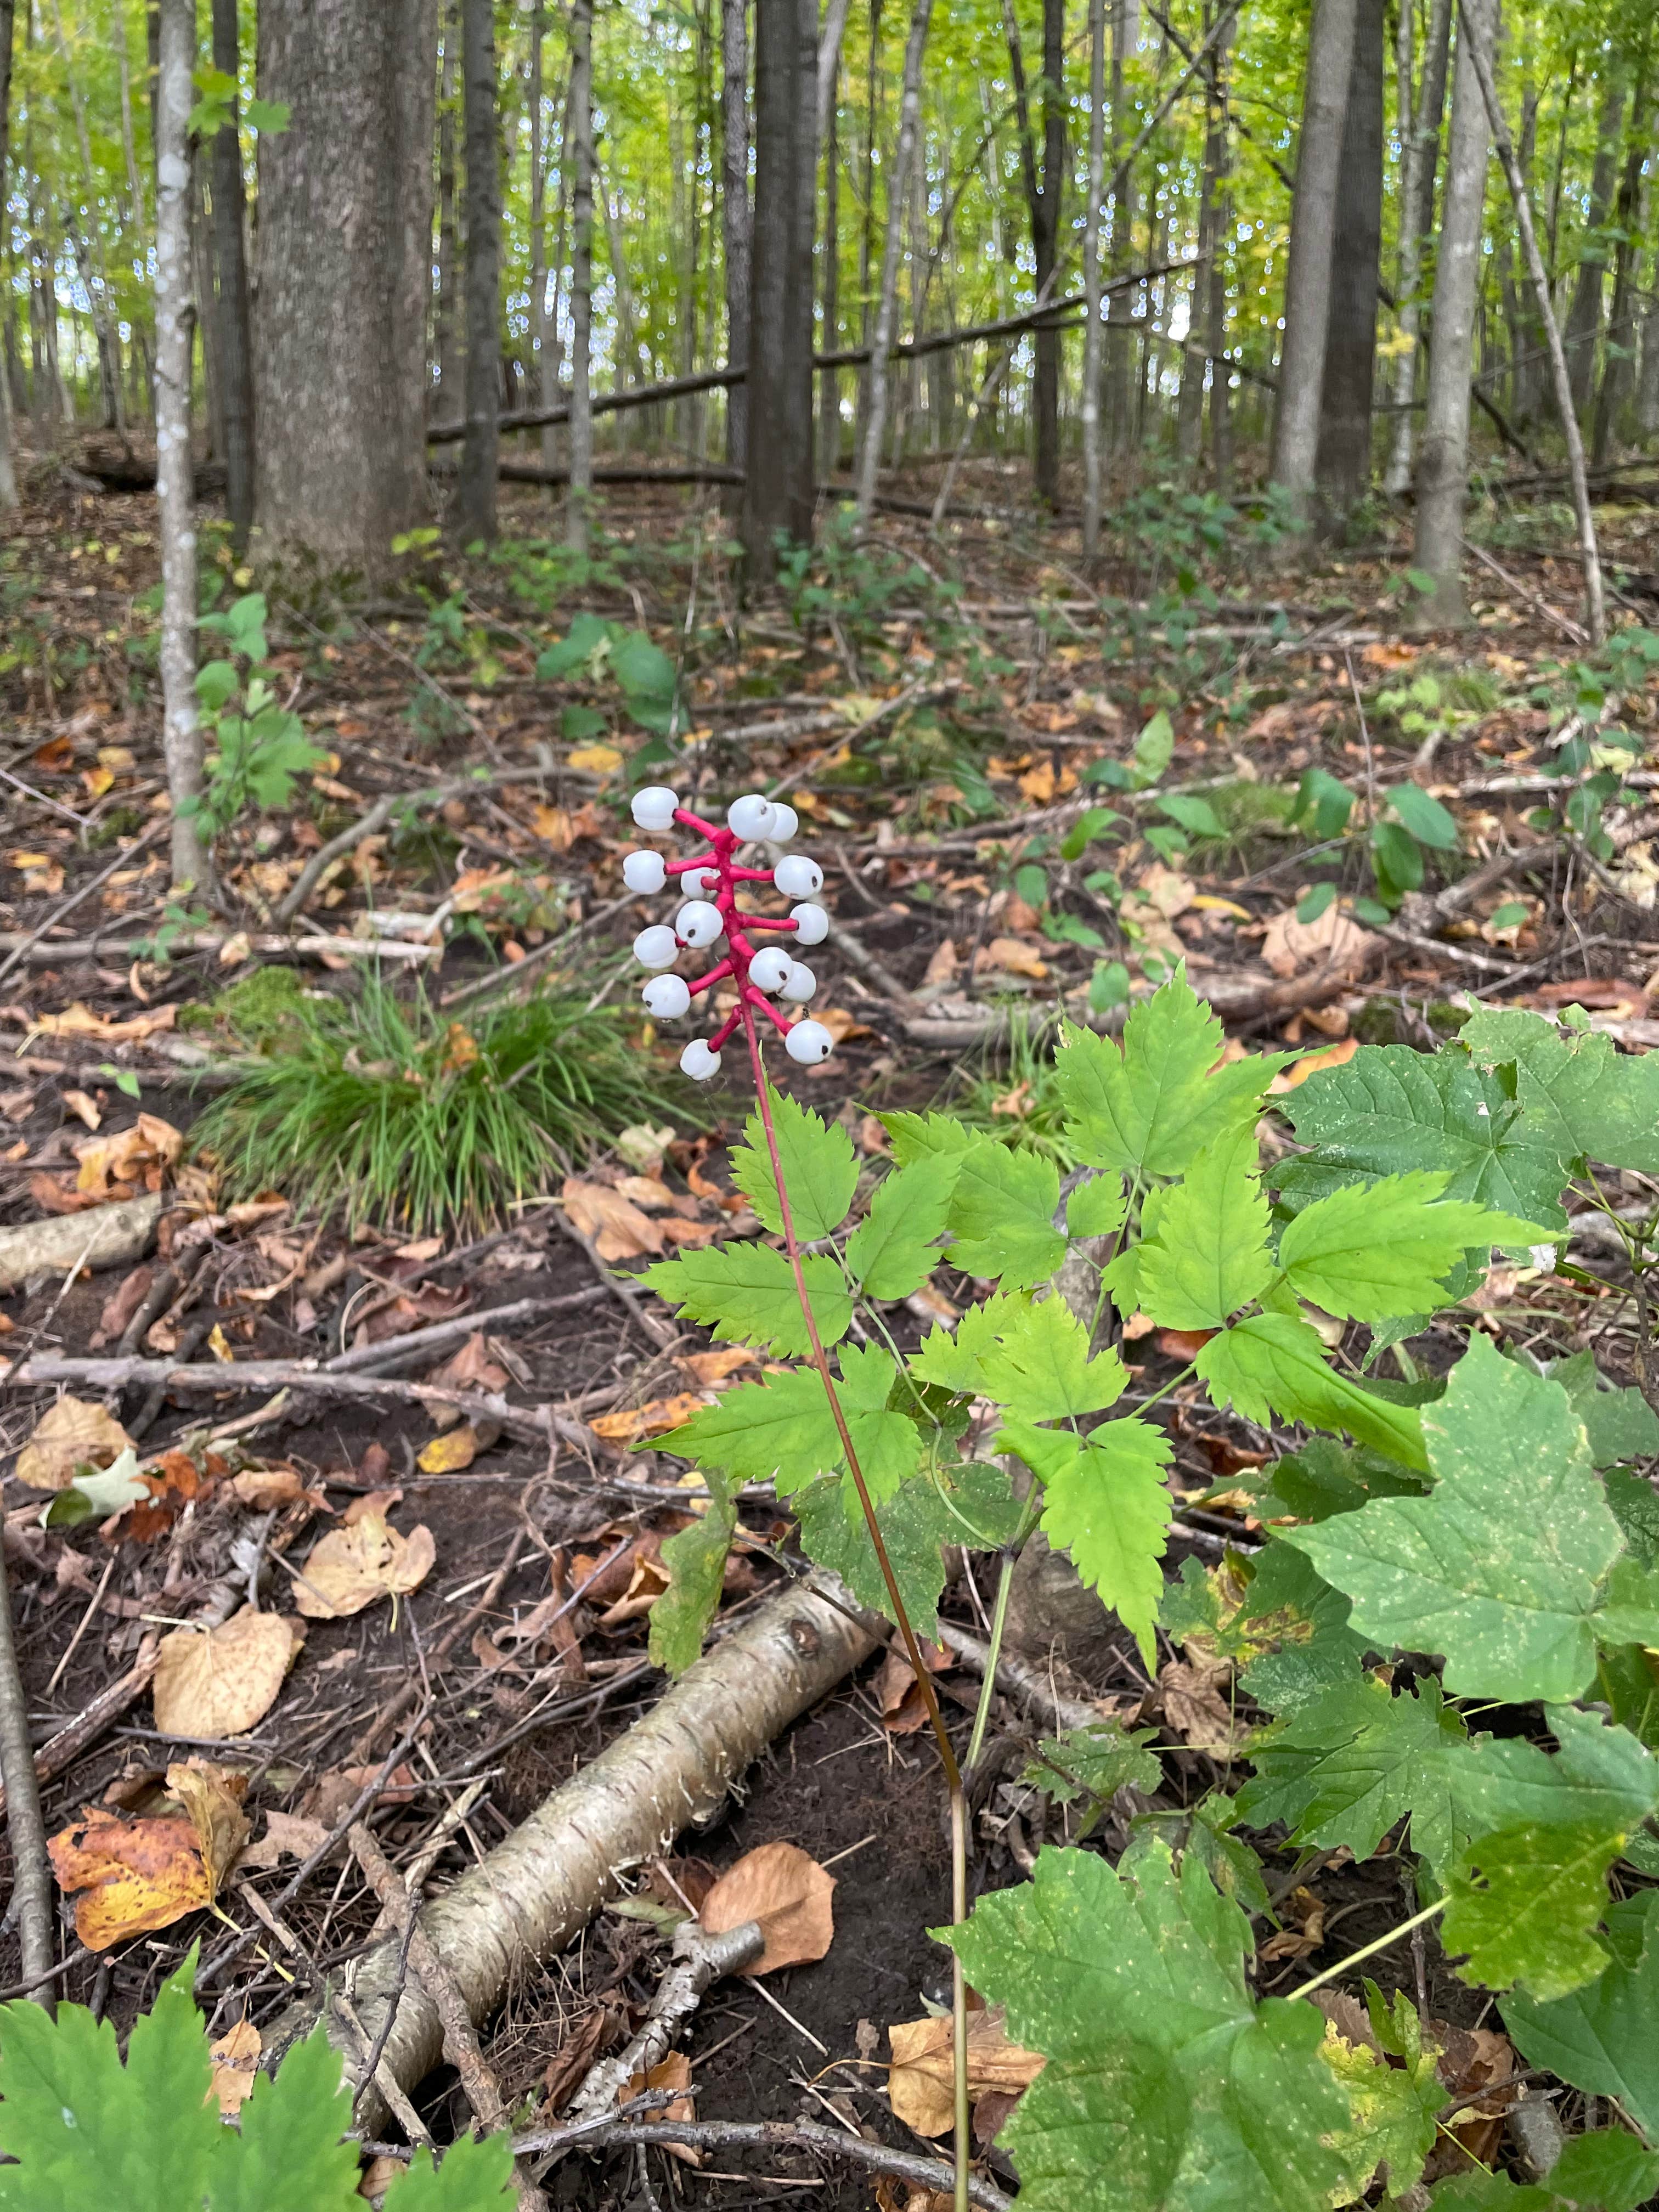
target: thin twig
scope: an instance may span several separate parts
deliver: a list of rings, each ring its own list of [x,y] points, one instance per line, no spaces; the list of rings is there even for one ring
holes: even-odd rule
[[[34,1759],[30,1741],[27,1705],[19,1670],[3,1558],[3,1546],[0,1546],[0,1775],[3,1779],[13,1875],[12,1909],[18,1927],[23,1978],[35,1981],[32,2000],[50,2014],[55,2014],[55,1996],[48,1979],[55,1962],[52,1885]]]

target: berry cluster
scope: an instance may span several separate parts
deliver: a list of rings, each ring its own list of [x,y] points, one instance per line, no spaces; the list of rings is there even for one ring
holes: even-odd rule
[[[710,1080],[720,1068],[720,1048],[742,1026],[751,1035],[754,1011],[763,1011],[781,1033],[790,1058],[806,1066],[826,1060],[834,1046],[830,1030],[815,1019],[787,1018],[773,1000],[797,1009],[812,998],[817,984],[813,970],[781,944],[755,947],[750,932],[787,933],[797,947],[817,945],[829,935],[829,916],[820,905],[798,902],[786,918],[744,912],[737,904],[739,884],[766,883],[793,900],[807,901],[823,887],[823,871],[805,855],[787,855],[769,869],[738,866],[738,848],[753,842],[786,842],[799,826],[794,809],[753,793],[735,799],[726,811],[726,827],[716,827],[679,805],[677,793],[664,787],[647,787],[632,799],[633,819],[644,831],[662,832],[678,823],[708,840],[707,849],[688,859],[666,860],[656,850],[641,849],[626,856],[623,875],[629,890],[647,895],[662,890],[671,877],[689,896],[672,925],[651,925],[634,939],[634,955],[647,969],[667,971],[684,947],[704,951],[725,935],[726,957],[695,981],[659,971],[643,987],[642,998],[653,1018],[669,1021],[684,1015],[696,994],[730,979],[737,987],[738,1004],[710,1039],[695,1039],[684,1048],[679,1066],[693,1079]]]

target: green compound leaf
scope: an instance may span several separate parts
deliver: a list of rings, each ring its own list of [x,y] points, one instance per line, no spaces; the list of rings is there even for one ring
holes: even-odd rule
[[[1234,1406],[1245,1419],[1266,1425],[1273,1416],[1348,1433],[1395,1461],[1417,1468],[1426,1465],[1418,1411],[1381,1399],[1328,1367],[1319,1335],[1306,1322],[1284,1314],[1268,1313],[1249,1317],[1212,1339],[1198,1354],[1196,1368],[1217,1407]]]
[[[945,1545],[996,1550],[1012,1540],[1023,1512],[1004,1472],[992,1462],[969,1461],[936,1479],[927,1474],[912,1477],[876,1507],[877,1519],[907,1613],[919,1634],[933,1638],[938,1633],[937,1605],[946,1578],[942,1548]],[[890,1618],[891,1604],[863,1515],[848,1516],[846,1496],[851,1486],[842,1479],[821,1479],[796,1492],[791,1504],[799,1522],[802,1547],[809,1558],[840,1577],[860,1603]]]
[[[417,2150],[406,2176],[390,2189],[385,2203],[390,2212],[508,2212],[516,2197],[512,2185],[513,2160],[509,2137],[505,2133],[482,2139],[461,2136],[444,2153],[441,2164],[434,2168],[429,2150]]]
[[[1253,1946],[1247,1915],[1216,1892],[1195,1855],[1188,1853],[1177,1879],[1168,1848],[1155,1841],[1128,1855],[1117,1871],[1091,1851],[1043,1850],[1031,1882],[981,1899],[965,1928],[937,1931],[956,1948],[974,1985],[1007,2008],[1010,2033],[1049,2060],[1003,2132],[1029,2212],[1316,2212],[1340,2185],[1352,2160],[1334,2144],[1352,2123],[1349,2099],[1321,2053],[1326,2023],[1311,2004],[1249,1998],[1243,1966]]]
[[[1632,1964],[1612,1957],[1597,1980],[1553,2002],[1543,2002],[1519,1991],[1503,1998],[1504,2024],[1529,2065],[1548,2069],[1587,2094],[1612,2096],[1651,2142],[1659,2142],[1659,1891],[1647,1890],[1613,1911],[1621,1936],[1633,1940],[1620,1944]]]
[[[1526,1011],[1482,1009],[1465,1024],[1459,1039],[1480,1066],[1515,1066],[1516,1097],[1524,1121],[1565,1158],[1584,1158],[1651,1175],[1659,1172],[1659,1067],[1649,1066],[1649,1056],[1632,1057],[1617,1053],[1613,1038],[1593,1031],[1564,1031],[1544,1017]]]
[[[1557,2000],[1596,1978],[1607,1958],[1593,1934],[1607,1906],[1607,1873],[1626,1841],[1623,1832],[1586,1823],[1509,1827],[1472,1844],[1451,1873],[1442,1939],[1448,1955],[1468,1954],[1458,1971],[1465,1978],[1502,1990],[1521,1982],[1540,2001]]]
[[[1446,1197],[1480,1202],[1557,1231],[1565,1223],[1559,1196],[1568,1178],[1566,1160],[1508,1094],[1500,1076],[1479,1070],[1458,1050],[1429,1055],[1396,1047],[1363,1047],[1346,1065],[1320,1072],[1286,1097],[1282,1105],[1301,1142],[1314,1148],[1307,1157],[1282,1163],[1272,1179],[1292,1203],[1301,1206],[1344,1186],[1422,1170],[1443,1170],[1449,1175]]]
[[[1220,1328],[1231,1313],[1261,1296],[1274,1271],[1267,1243],[1268,1211],[1256,1171],[1258,1147],[1253,1122],[1231,1130],[1195,1158],[1182,1182],[1158,1194],[1158,1204],[1146,1209],[1152,1220],[1136,1250],[1136,1299],[1142,1311],[1160,1327],[1195,1330]]]
[[[648,1645],[650,1660],[678,1678],[700,1656],[703,1638],[720,1601],[726,1562],[738,1521],[737,1509],[712,1468],[703,1468],[713,1493],[706,1512],[663,1542],[659,1557],[672,1580],[650,1609]]]
[[[963,1313],[953,1332],[939,1325],[933,1327],[909,1362],[911,1372],[920,1380],[961,1396],[981,1391],[982,1363],[995,1354],[999,1335],[1025,1310],[1027,1301],[1012,1294],[998,1293]]]
[[[715,1335],[794,1358],[806,1358],[811,1349],[797,1296],[794,1275],[787,1255],[767,1245],[746,1243],[713,1247],[652,1266],[640,1279],[681,1315],[710,1327]],[[824,1255],[809,1255],[801,1265],[820,1338],[826,1347],[838,1342],[851,1325],[852,1302],[836,1262]]]
[[[850,1137],[839,1122],[829,1122],[768,1084],[768,1095],[794,1232],[799,1243],[812,1243],[832,1233],[845,1220],[857,1188],[858,1167]],[[745,1194],[768,1231],[782,1234],[781,1208],[758,1109],[745,1124],[745,1142],[732,1156],[732,1181]]]
[[[1659,2156],[1623,2130],[1606,2129],[1570,2138],[1543,2184],[1520,2185],[1505,2175],[1475,2172],[1450,2178],[1432,2190],[1430,2201],[1437,2212],[1631,2212],[1650,2199],[1659,2187]]]
[[[653,1440],[653,1448],[669,1449],[704,1469],[717,1470],[736,1483],[767,1480],[776,1475],[798,1486],[840,1463],[841,1444],[820,1376],[813,1369],[798,1369],[726,1392],[716,1405],[703,1409],[665,1437]]]
[[[969,1275],[1002,1282],[1007,1289],[1028,1288],[1050,1277],[1066,1255],[1066,1239],[1052,1224],[1059,1205],[1059,1173],[1053,1163],[1034,1153],[1019,1152],[994,1142],[981,1141],[962,1157],[948,1221],[956,1240],[946,1256]]]
[[[894,1158],[901,1168],[933,1156],[960,1157],[984,1139],[978,1131],[972,1130],[953,1117],[933,1112],[923,1114],[889,1110],[876,1116],[891,1139]]]
[[[1132,1009],[1125,1024],[1121,1047],[1066,1023],[1054,1062],[1055,1077],[1066,1109],[1067,1138],[1078,1156],[1088,1164],[1132,1173],[1175,1176],[1188,1169],[1199,1152],[1238,1124],[1253,1122],[1268,1082],[1294,1054],[1265,1054],[1220,1066],[1225,1042],[1219,1021],[1188,985],[1183,965],[1151,999]]]
[[[1073,1239],[1091,1239],[1112,1236],[1121,1227],[1126,1217],[1126,1196],[1121,1177],[1104,1173],[1091,1174],[1072,1191],[1068,1199],[1066,1218],[1067,1235]]]
[[[1105,1410],[1115,1403],[1127,1383],[1127,1371],[1115,1351],[1090,1357],[1088,1332],[1061,1297],[1052,1293],[1042,1301],[1012,1307],[998,1328],[995,1345],[981,1355],[975,1386],[981,1395],[1006,1407],[1015,1417],[1028,1421],[1049,1421]]]
[[[1389,1176],[1367,1186],[1351,1185],[1311,1204],[1286,1227],[1280,1242],[1279,1260],[1297,1293],[1329,1313],[1369,1322],[1430,1311],[1444,1302],[1444,1284],[1468,1248],[1547,1243],[1549,1231],[1473,1203],[1441,1197],[1450,1178],[1445,1170]]]
[[[1475,1335],[1442,1399],[1423,1409],[1423,1428],[1438,1482],[1424,1498],[1384,1498],[1286,1538],[1310,1557],[1322,1576],[1353,1600],[1353,1625],[1383,1647],[1443,1652],[1447,1688],[1457,1695],[1566,1703],[1586,1688],[1594,1674],[1596,1589],[1620,1550],[1620,1531],[1590,1464],[1583,1429],[1559,1387],[1528,1373]]]
[[[1042,1528],[1051,1546],[1067,1552],[1080,1577],[1132,1632],[1150,1670],[1157,1666],[1153,1629],[1164,1587],[1161,1565],[1171,1507],[1163,1474],[1174,1453],[1164,1431],[1133,1416],[1097,1426],[1085,1443],[1068,1433],[1011,1423],[999,1434],[999,1446],[1016,1451],[1045,1483]]]
[[[958,1168],[956,1157],[939,1153],[890,1174],[876,1190],[867,1216],[848,1240],[845,1259],[854,1280],[867,1297],[883,1301],[906,1298],[926,1281],[942,1255],[936,1244],[945,1231]]]
[[[1149,1795],[1159,1788],[1164,1776],[1157,1754],[1143,1747],[1158,1732],[1151,1728],[1129,1732],[1115,1720],[1106,1720],[1040,1742],[1038,1757],[1028,1765],[1021,1779],[1063,1805],[1086,1800],[1093,1808],[1073,1839],[1081,1842],[1121,1789],[1131,1785]]]

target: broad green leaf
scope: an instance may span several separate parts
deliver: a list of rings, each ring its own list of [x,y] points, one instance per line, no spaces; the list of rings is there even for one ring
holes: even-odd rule
[[[858,1167],[850,1137],[840,1122],[828,1122],[769,1084],[768,1090],[775,1139],[795,1237],[805,1245],[830,1235],[845,1219],[857,1188]],[[732,1181],[747,1196],[763,1225],[773,1234],[781,1234],[783,1226],[775,1176],[758,1109],[745,1124],[745,1142],[732,1156]]]
[[[1628,1553],[1638,1567],[1650,1571],[1659,1565],[1659,1494],[1647,1479],[1620,1467],[1610,1466],[1602,1478],[1609,1506],[1619,1522]]]
[[[1153,1629],[1163,1586],[1161,1565],[1171,1508],[1162,1472],[1174,1455],[1164,1431],[1133,1416],[1100,1425],[1067,1462],[1047,1475],[1042,1526],[1050,1544],[1068,1553],[1080,1577],[1131,1631],[1150,1671],[1157,1667]]]
[[[938,1634],[937,1603],[945,1579],[942,1546],[995,1550],[1012,1540],[1023,1514],[1005,1473],[991,1462],[967,1462],[939,1476],[921,1474],[906,1480],[877,1507],[877,1520],[907,1613],[918,1633],[931,1638]],[[802,1547],[809,1558],[840,1577],[860,1603],[890,1618],[890,1601],[863,1515],[848,1512],[845,1479],[818,1480],[795,1492],[790,1502],[799,1522]]]
[[[1456,823],[1444,806],[1419,785],[1407,782],[1389,787],[1382,794],[1405,827],[1418,842],[1437,850],[1456,851],[1459,842]]]
[[[1592,1352],[1586,1351],[1553,1363],[1546,1370],[1550,1379],[1565,1389],[1577,1413],[1584,1424],[1594,1463],[1599,1468],[1610,1468],[1621,1462],[1659,1457],[1659,1420],[1636,1387],[1614,1388],[1598,1372]]]
[[[1027,1765],[1022,1779],[1062,1805],[1088,1800],[1093,1808],[1073,1838],[1081,1842],[1119,1790],[1132,1785],[1148,1796],[1160,1788],[1164,1774],[1158,1755],[1145,1747],[1158,1731],[1149,1728],[1129,1732],[1116,1720],[1105,1720],[1040,1742],[1038,1756]]]
[[[1443,1652],[1447,1689],[1459,1695],[1566,1703],[1583,1691],[1594,1675],[1596,1589],[1620,1551],[1620,1532],[1591,1466],[1583,1430],[1559,1387],[1528,1374],[1476,1334],[1442,1399],[1424,1409],[1423,1429],[1437,1481],[1427,1497],[1375,1499],[1359,1510],[1289,1534],[1328,1581],[1353,1599],[1353,1625],[1383,1647]]]
[[[822,1382],[816,1370],[800,1367],[726,1392],[714,1406],[705,1407],[665,1437],[653,1439],[651,1449],[667,1449],[703,1468],[718,1470],[736,1483],[768,1480],[777,1475],[798,1486],[838,1465],[842,1447]]]
[[[1253,1574],[1241,1605],[1237,1626],[1242,1632],[1240,1684],[1255,1701],[1278,1715],[1289,1715],[1340,1684],[1353,1681],[1367,1642],[1351,1629],[1349,1601],[1322,1579],[1304,1553],[1275,1540],[1256,1554]]]
[[[1312,1076],[1284,1100],[1282,1109],[1310,1154],[1280,1163],[1271,1178],[1292,1202],[1300,1206],[1350,1183],[1425,1170],[1449,1172],[1446,1197],[1480,1202],[1557,1231],[1565,1224],[1559,1197],[1569,1176],[1566,1158],[1509,1096],[1500,1076],[1480,1070],[1455,1048],[1431,1055],[1397,1047],[1362,1047],[1349,1062]]]
[[[1350,2128],[1336,2136],[1334,2146],[1347,2158],[1344,2190],[1336,2201],[1349,2203],[1363,2198],[1380,2166],[1387,2166],[1389,2197],[1396,2200],[1413,2187],[1437,2136],[1437,2114],[1446,2103],[1446,2092],[1439,2081],[1434,2054],[1420,2052],[1405,2066],[1394,2066],[1364,2043],[1346,2041],[1334,2024],[1328,2024],[1321,2054],[1348,2095],[1352,2118]]]
[[[895,1160],[900,1167],[908,1166],[921,1159],[939,1155],[959,1158],[983,1140],[981,1134],[953,1117],[933,1112],[921,1114],[892,1110],[877,1115],[891,1139]]]
[[[1560,1747],[1553,1756],[1521,1738],[1479,1737],[1449,1775],[1465,1841],[1508,1826],[1582,1824],[1629,1834],[1659,1808],[1659,1762],[1627,1728],[1607,1724],[1597,1714],[1556,1705],[1546,1716]]]
[[[1542,2184],[1522,2185],[1504,2174],[1477,2171],[1449,2178],[1432,2191],[1431,2201],[1437,2212],[1632,2212],[1659,2193],[1659,2155],[1623,2129],[1607,2128],[1571,2137]]]
[[[1516,1009],[1481,1009],[1464,1026],[1459,1039],[1482,1067],[1513,1063],[1516,1073],[1516,1095],[1525,1121],[1565,1158],[1582,1157],[1651,1175],[1659,1173],[1659,1066],[1650,1066],[1650,1057],[1619,1054],[1612,1038],[1596,1032],[1565,1030],[1539,1014]]]
[[[1443,1198],[1450,1175],[1439,1169],[1387,1177],[1365,1187],[1352,1184],[1310,1205],[1287,1225],[1280,1240],[1279,1260],[1297,1293],[1328,1312],[1369,1322],[1431,1310],[1443,1301],[1443,1284],[1468,1248],[1546,1243],[1548,1231],[1470,1202]]]
[[[672,701],[676,681],[674,663],[641,629],[630,629],[615,634],[611,643],[611,666],[621,687],[633,698],[666,704]]]
[[[479,2139],[461,2135],[443,2154],[441,2161],[434,2169],[430,2151],[418,2149],[405,2176],[393,2185],[384,2201],[389,2212],[509,2212],[517,2197],[512,2185],[513,2163],[510,2138],[505,2132]]]
[[[872,1503],[889,1498],[915,1471],[922,1455],[922,1438],[915,1421],[897,1405],[913,1403],[896,1362],[882,1346],[872,1344],[862,1346],[845,1346],[838,1356],[841,1380],[838,1395],[852,1444]],[[860,1516],[862,1510],[854,1484],[843,1485],[843,1506],[850,1520]],[[799,1486],[793,1478],[780,1477],[777,1486],[781,1496]],[[839,1451],[835,1464],[846,1465]]]
[[[961,1395],[979,1392],[982,1361],[994,1355],[999,1334],[1024,1310],[1027,1301],[1012,1294],[994,1293],[992,1297],[963,1311],[953,1332],[936,1324],[909,1361],[911,1372],[921,1380]]]
[[[1234,1406],[1245,1419],[1267,1425],[1272,1416],[1347,1433],[1407,1467],[1425,1466],[1419,1417],[1414,1409],[1391,1404],[1328,1367],[1319,1334],[1306,1322],[1275,1312],[1248,1317],[1212,1338],[1198,1353],[1197,1370],[1218,1407]]]
[[[1156,1213],[1156,1232],[1144,1237],[1138,1249],[1137,1296],[1141,1310],[1161,1327],[1194,1330],[1220,1328],[1232,1312],[1259,1297],[1274,1271],[1267,1244],[1268,1209],[1257,1177],[1257,1143],[1253,1122],[1232,1128],[1194,1159],[1182,1182],[1164,1194]]]
[[[969,1978],[991,2002],[1006,2004],[1010,2034],[1049,2062],[1017,2107],[1002,2138],[1019,2172],[1025,2212],[1316,2212],[1340,2185],[1348,2163],[1334,2142],[1352,2124],[1349,2100],[1321,2053],[1326,2023],[1312,2005],[1272,1998],[1253,2003],[1243,1971],[1253,1945],[1246,1914],[1216,1892],[1195,1855],[1187,1854],[1177,1879],[1167,1846],[1150,1842],[1115,1870],[1093,1851],[1043,1850],[1030,1882],[981,1899],[965,1928],[941,1932],[962,1957]]]
[[[1607,1644],[1633,1644],[1659,1649],[1659,1571],[1627,1555],[1616,1559],[1608,1579],[1606,1592],[1594,1618],[1597,1638]]]
[[[744,1243],[689,1252],[646,1270],[641,1279],[684,1316],[710,1327],[716,1336],[772,1350],[784,1357],[805,1358],[811,1348],[791,1265],[786,1255],[763,1244]],[[826,1347],[838,1342],[851,1325],[852,1302],[835,1261],[824,1255],[807,1255],[801,1267],[821,1340]]]
[[[1059,1170],[1046,1158],[983,1140],[963,1156],[948,1218],[955,1240],[946,1256],[967,1274],[1001,1281],[1009,1289],[1027,1288],[1051,1276],[1066,1255],[1066,1237],[1052,1225],[1059,1204]]]
[[[1067,1200],[1066,1218],[1067,1236],[1074,1239],[1100,1238],[1115,1235],[1126,1218],[1126,1195],[1121,1177],[1107,1172],[1091,1173],[1073,1190]]]
[[[726,1562],[738,1521],[737,1510],[712,1468],[704,1468],[713,1495],[704,1513],[664,1541],[659,1557],[671,1578],[668,1588],[658,1598],[650,1611],[648,1647],[652,1662],[678,1677],[700,1656],[704,1636],[720,1601]]]
[[[902,1299],[921,1286],[942,1256],[937,1243],[945,1232],[958,1163],[949,1155],[933,1155],[890,1174],[876,1189],[867,1216],[848,1240],[845,1256],[852,1276],[866,1296],[878,1300]]]
[[[351,2095],[343,2086],[341,2057],[320,2027],[286,2054],[275,2078],[256,2073],[252,2095],[240,2110],[238,2133],[223,2129],[217,2138],[210,2203],[213,2212],[316,2212],[316,2208],[351,2205],[359,2172],[355,2145],[343,2139],[351,2123]],[[483,2197],[449,2198],[456,2209],[485,2203]]]
[[[1012,1415],[1026,1421],[1050,1421],[1105,1410],[1115,1404],[1127,1383],[1127,1370],[1115,1350],[1090,1357],[1088,1332],[1058,1292],[1039,1301],[1013,1308],[999,1330],[996,1346],[981,1358],[976,1387],[983,1395],[1006,1407]]]
[[[1252,1914],[1270,1912],[1271,1905],[1260,1861],[1249,1843],[1230,1832],[1237,1823],[1236,1801],[1219,1790],[1212,1790],[1193,1808],[1188,1824],[1183,1850],[1197,1856],[1220,1894],[1233,1899]]]
[[[1054,1069],[1066,1114],[1067,1135],[1079,1156],[1090,1164],[1133,1173],[1173,1176],[1184,1171],[1200,1151],[1242,1122],[1254,1121],[1267,1084],[1291,1054],[1260,1055],[1219,1066],[1225,1046],[1220,1022],[1191,990],[1182,966],[1152,997],[1133,1008],[1125,1024],[1121,1047],[1069,1024],[1064,1025]]]
[[[1361,1861],[1371,1856],[1382,1837],[1408,1813],[1413,1815],[1415,1847],[1432,1859],[1431,1841],[1448,1845],[1453,1834],[1452,1807],[1445,1771],[1448,1751],[1465,1747],[1464,1723],[1444,1703],[1437,1683],[1425,1679],[1416,1694],[1395,1696],[1376,1676],[1362,1676],[1343,1682],[1267,1731],[1251,1752],[1255,1774],[1238,1792],[1239,1814],[1255,1827],[1284,1820],[1296,1843],[1328,1850],[1345,1845]]]
[[[1358,1509],[1374,1496],[1421,1495],[1426,1486],[1423,1476],[1364,1447],[1346,1447],[1330,1438],[1315,1437],[1294,1454],[1286,1455],[1271,1466],[1269,1486],[1261,1493],[1260,1506],[1263,1517],[1271,1517],[1276,1506],[1297,1521],[1316,1522]]]
[[[1540,2001],[1557,2000],[1598,1977],[1607,1958],[1594,1936],[1608,1903],[1606,1873],[1622,1850],[1625,1835],[1590,1823],[1510,1827],[1475,1841],[1451,1872],[1441,1940],[1449,1957],[1468,1954],[1458,1971],[1465,1978],[1498,1989],[1521,1983]]]
[[[1615,1911],[1643,1939],[1632,1966],[1612,1958],[1595,1981],[1555,2002],[1547,2003],[1517,1990],[1502,2000],[1504,2024],[1528,2064],[1547,2069],[1587,2094],[1612,2096],[1651,2142],[1659,2142],[1659,1891],[1649,1889]]]

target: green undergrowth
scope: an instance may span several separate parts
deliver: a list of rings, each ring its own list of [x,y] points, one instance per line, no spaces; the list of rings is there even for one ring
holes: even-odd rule
[[[419,992],[406,999],[372,977],[349,997],[311,997],[281,990],[228,1012],[228,1023],[269,1055],[210,1105],[196,1126],[197,1144],[215,1154],[230,1195],[280,1188],[320,1212],[397,1225],[414,1234],[491,1223],[641,1118],[686,1121],[691,1111],[683,1085],[658,1073],[633,1041],[629,1019],[611,1008],[590,1008],[585,992],[546,988],[532,998],[452,1019]]]

